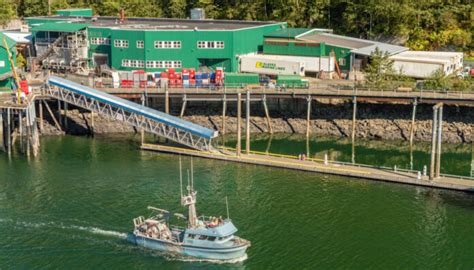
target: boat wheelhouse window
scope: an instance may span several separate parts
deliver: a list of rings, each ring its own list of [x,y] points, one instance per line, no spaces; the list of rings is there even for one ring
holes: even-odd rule
[[[200,235],[199,238],[199,240],[207,240],[208,237],[204,235]]]
[[[196,236],[193,234],[188,234],[188,238],[194,239],[193,238]]]
[[[209,236],[208,239],[208,241],[215,241],[216,239],[216,237]]]

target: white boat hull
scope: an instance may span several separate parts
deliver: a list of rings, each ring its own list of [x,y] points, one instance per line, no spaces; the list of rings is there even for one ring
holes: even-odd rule
[[[246,253],[247,245],[236,246],[232,247],[218,248],[203,247],[191,246],[183,244],[179,244],[167,241],[140,236],[133,234],[129,234],[127,238],[129,241],[137,245],[150,249],[180,254],[185,256],[189,256],[203,259],[216,260],[229,260],[238,259],[244,257]]]

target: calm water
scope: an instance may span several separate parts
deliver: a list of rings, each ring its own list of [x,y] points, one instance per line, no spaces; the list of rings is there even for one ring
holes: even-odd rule
[[[236,265],[182,261],[178,258],[166,257],[128,244],[122,237],[132,228],[131,218],[147,213],[146,206],[152,205],[175,211],[183,210],[179,205],[178,157],[174,156],[138,151],[135,137],[90,138],[66,136],[42,139],[42,155],[36,159],[15,155],[10,160],[4,153],[0,155],[0,268],[125,269],[366,269],[474,269],[474,196],[463,193],[321,175],[201,159],[194,159],[195,182],[198,192],[198,211],[204,214],[225,215],[225,195],[229,198],[231,218],[240,230],[239,235],[252,241],[247,260]],[[410,153],[404,144],[360,142],[355,148],[357,162],[367,162],[387,166],[410,166]],[[444,156],[444,171],[470,174],[471,146],[450,146]],[[318,139],[310,144],[311,155],[329,153],[333,159],[351,161],[351,145],[345,142],[326,139]],[[288,138],[281,137],[272,139],[270,147],[272,152],[293,153],[306,153],[306,142],[296,137]],[[418,145],[414,152],[414,168],[426,163],[428,146]],[[264,151],[268,146],[268,138],[256,138],[253,148]]]

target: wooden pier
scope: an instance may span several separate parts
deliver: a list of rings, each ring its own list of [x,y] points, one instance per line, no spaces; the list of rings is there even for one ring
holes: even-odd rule
[[[287,155],[271,154],[263,152],[250,151],[250,153],[237,155],[236,149],[226,148],[220,148],[219,151],[211,152],[205,152],[184,148],[153,144],[144,144],[140,147],[144,150],[192,156],[227,161],[266,166],[310,172],[342,176],[405,184],[428,187],[470,192],[474,192],[474,180],[470,180],[442,175],[432,180],[426,175],[424,175],[420,172],[393,169],[393,170],[384,169],[361,165],[337,162],[319,159],[309,159],[301,160],[294,156]]]

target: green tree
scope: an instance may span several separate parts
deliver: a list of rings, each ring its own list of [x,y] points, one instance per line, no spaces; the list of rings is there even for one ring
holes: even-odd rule
[[[437,69],[425,82],[425,87],[426,89],[435,90],[444,90],[450,88],[450,80],[441,69]]]
[[[0,24],[1,26],[5,26],[11,19],[15,17],[15,6],[13,2],[14,1],[6,0],[0,0]]]
[[[188,15],[187,7],[187,3],[186,0],[170,0],[168,3],[167,15],[170,17],[175,18],[186,18]]]
[[[43,0],[20,0],[18,8],[18,12],[19,16],[24,17],[38,16],[42,16],[47,15],[48,11],[48,2]]]
[[[388,53],[381,51],[377,46],[371,54],[369,58],[369,62],[365,69],[365,74],[367,82],[370,86],[382,89],[388,87],[394,75],[393,64],[393,60],[390,59]]]

